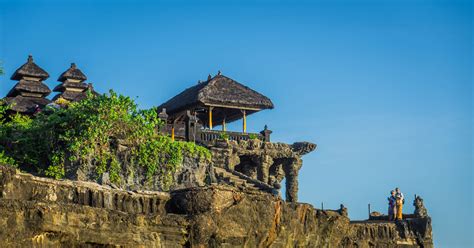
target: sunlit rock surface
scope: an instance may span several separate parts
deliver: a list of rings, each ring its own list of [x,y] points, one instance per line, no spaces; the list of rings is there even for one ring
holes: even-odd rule
[[[345,208],[338,210],[318,210],[308,204],[284,202],[276,195],[260,191],[241,189],[229,186],[215,185],[177,190],[170,193],[147,191],[125,191],[88,182],[68,181],[61,181],[36,177],[27,174],[19,173],[12,169],[0,165],[0,247],[432,247],[431,222],[429,217],[413,218],[399,223],[379,221],[350,222]]]

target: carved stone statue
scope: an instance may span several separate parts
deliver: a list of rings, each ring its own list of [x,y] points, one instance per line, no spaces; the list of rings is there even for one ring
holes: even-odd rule
[[[347,217],[348,215],[348,209],[342,204],[340,204],[339,214],[340,213],[342,215]]]
[[[416,217],[421,217],[419,218],[427,217],[428,215],[427,210],[424,206],[423,200],[420,196],[416,196],[413,204],[415,208],[414,215],[415,213]]]

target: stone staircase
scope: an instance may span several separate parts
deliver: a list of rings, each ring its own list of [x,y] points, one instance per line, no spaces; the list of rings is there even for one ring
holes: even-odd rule
[[[231,171],[224,168],[218,167],[214,167],[214,170],[218,183],[230,185],[241,189],[263,191],[270,193],[278,194],[273,187],[257,180],[249,177],[243,174],[236,171]]]

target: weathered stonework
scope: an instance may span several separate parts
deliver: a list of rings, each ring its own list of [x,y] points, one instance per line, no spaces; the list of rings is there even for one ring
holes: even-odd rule
[[[0,247],[432,247],[431,222],[429,217],[408,219],[400,222],[368,221],[350,222],[347,216],[347,209],[343,206],[338,210],[318,210],[307,204],[283,202],[278,196],[259,191],[249,191],[221,185],[189,188],[166,193],[143,191],[134,192],[115,189],[94,183],[40,178],[0,166]]]
[[[225,168],[232,171],[236,171],[270,186],[278,190],[283,179],[286,178],[286,200],[290,202],[297,202],[298,184],[298,173],[302,166],[302,156],[314,150],[317,145],[307,142],[298,142],[291,145],[283,143],[278,143],[264,142],[258,139],[250,140],[232,141],[218,140],[208,145],[213,155],[213,162],[214,166]]]
[[[315,149],[317,145],[306,142],[298,142],[291,145],[282,143],[264,142],[258,139],[251,140],[231,141],[219,139],[207,144],[212,154],[212,162],[202,158],[185,155],[182,164],[174,174],[173,183],[169,189],[174,190],[192,187],[210,185],[214,183],[234,185],[234,179],[246,181],[245,186],[252,185],[257,189],[278,194],[282,180],[286,177],[286,200],[290,202],[297,202],[298,184],[298,174],[303,162],[301,157]],[[168,190],[162,187],[160,178],[146,179],[146,168],[124,164],[119,174],[120,182],[112,183],[107,172],[99,176],[96,173],[95,165],[88,163],[80,164],[65,164],[66,178],[72,180],[95,182],[104,185],[126,190],[155,190],[159,191]],[[120,155],[124,161],[130,152],[127,146],[116,141]],[[226,169],[225,173],[231,180],[216,179],[215,167]]]
[[[109,173],[106,172],[99,176],[97,174],[95,165],[89,163],[73,164],[69,163],[65,165],[66,178],[72,180],[95,182],[103,185],[107,185],[126,190],[150,190],[161,191],[169,189],[164,189],[160,179],[156,176],[151,179],[147,179],[146,167],[136,166],[125,164],[119,174],[120,182],[114,183],[110,181]],[[173,184],[168,188],[172,190],[189,187],[202,186],[206,185],[208,182],[207,178],[212,175],[212,163],[203,158],[188,156],[190,155],[185,155],[182,163],[174,174],[173,179]],[[129,152],[127,147],[121,148],[121,156],[126,157]]]

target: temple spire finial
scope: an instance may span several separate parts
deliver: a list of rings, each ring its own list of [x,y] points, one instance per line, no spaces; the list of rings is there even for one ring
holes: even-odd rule
[[[219,69],[217,75],[220,76],[221,75],[221,71]]]
[[[71,64],[70,68],[75,69],[77,68],[76,64],[74,62],[72,63]]]
[[[33,58],[32,54],[29,54],[28,57],[27,61],[29,62],[33,62]]]

